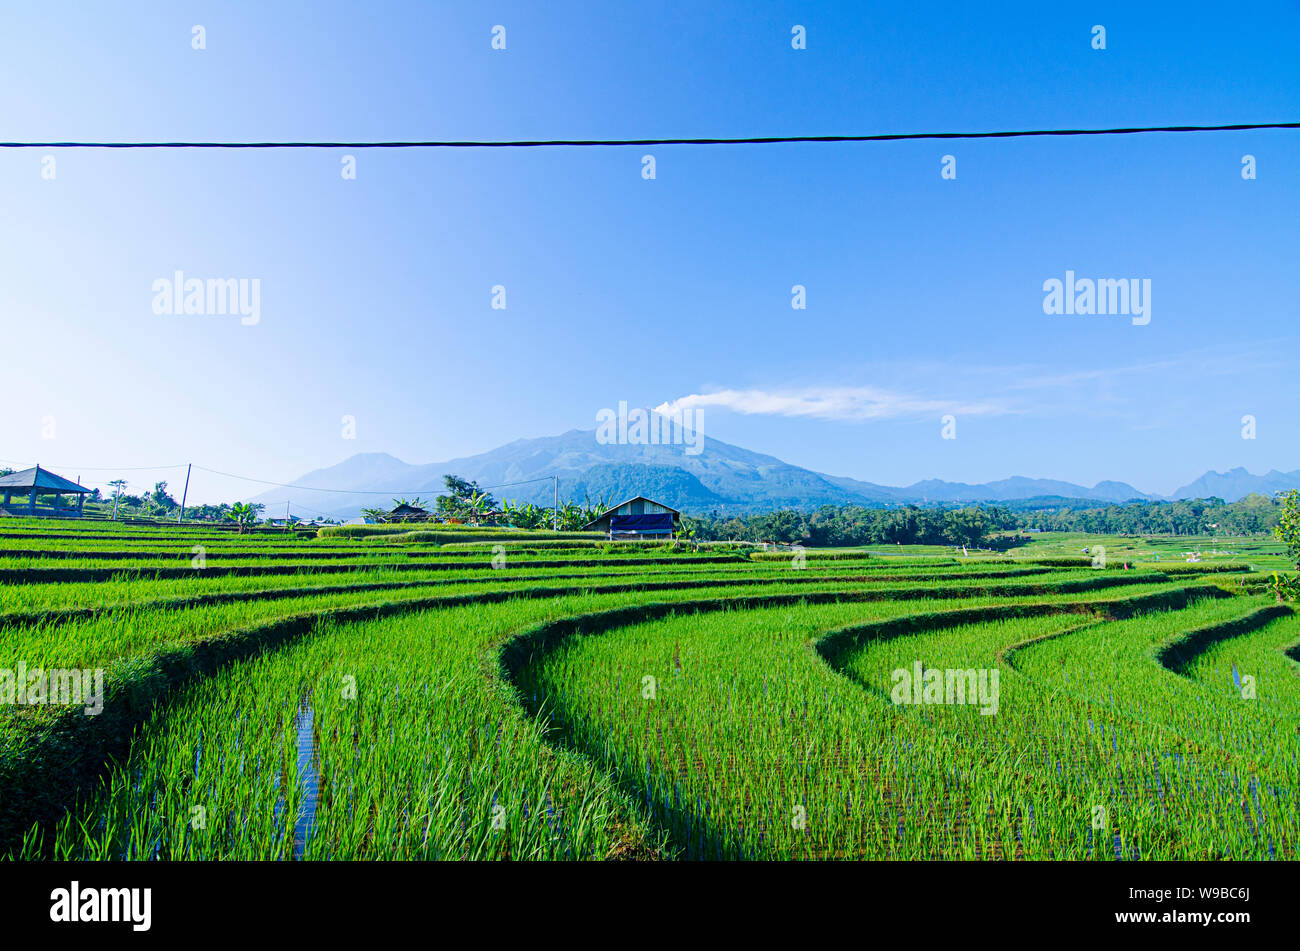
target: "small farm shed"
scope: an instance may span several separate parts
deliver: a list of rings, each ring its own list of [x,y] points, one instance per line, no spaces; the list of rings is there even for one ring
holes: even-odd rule
[[[601,531],[606,533],[610,539],[633,539],[659,537],[672,537],[680,523],[680,511],[642,496],[637,496],[608,509],[583,527],[582,531]]]
[[[0,507],[15,514],[37,515],[42,516],[75,514],[70,510],[60,511],[59,502],[63,495],[73,495],[77,496],[76,517],[82,514],[85,496],[90,494],[91,490],[38,466],[0,477]],[[12,496],[27,496],[26,512],[10,509]],[[53,495],[53,506],[46,509],[37,508],[37,498],[42,495]]]
[[[404,503],[396,507],[387,514],[387,520],[399,522],[406,521],[424,521],[428,519],[428,512],[423,508]]]

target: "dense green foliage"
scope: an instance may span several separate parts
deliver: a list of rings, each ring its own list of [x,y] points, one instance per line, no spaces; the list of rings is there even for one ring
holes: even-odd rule
[[[686,518],[685,522],[699,540],[741,540],[755,542],[797,543],[807,546],[856,546],[878,544],[934,544],[978,546],[988,545],[993,534],[1014,528],[1017,522],[1006,509],[969,507],[957,509],[925,508],[914,506],[892,509],[872,509],[855,506],[826,505],[809,514],[790,510],[728,518],[715,515]]]
[[[1016,531],[1086,532],[1094,534],[1190,536],[1194,535],[1245,536],[1264,534],[1277,526],[1282,510],[1282,502],[1256,494],[1229,505],[1221,499],[1129,503],[1121,505],[1015,511],[1003,506],[931,507],[906,506],[901,508],[883,509],[827,505],[809,513],[789,509],[754,515],[724,517],[715,513],[686,519],[698,539],[725,539],[816,546],[852,546],[890,544],[940,544],[1007,548],[1013,544],[998,534]]]
[[[1140,502],[1079,510],[1027,513],[1017,518],[1018,527],[1050,531],[1078,531],[1102,534],[1144,534],[1246,536],[1268,532],[1276,525],[1281,509],[1280,502],[1259,494],[1252,494],[1232,504],[1218,498],[1159,502]]]

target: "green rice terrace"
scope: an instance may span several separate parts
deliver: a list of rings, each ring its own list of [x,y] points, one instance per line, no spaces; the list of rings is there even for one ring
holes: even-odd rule
[[[0,855],[12,859],[526,859],[530,860],[937,859],[1295,859],[1300,856],[1300,620],[1266,583],[1287,562],[1273,540],[1145,539],[1046,533],[1005,555],[937,546],[791,552],[722,545],[610,543],[578,533],[456,528],[392,531],[380,526],[326,528],[315,534],[9,518],[0,526]]]

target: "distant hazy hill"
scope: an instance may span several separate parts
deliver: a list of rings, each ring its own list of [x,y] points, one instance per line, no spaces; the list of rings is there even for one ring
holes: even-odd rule
[[[332,467],[308,473],[292,481],[312,489],[366,491],[372,495],[352,496],[336,492],[278,488],[254,499],[274,508],[287,501],[332,514],[354,514],[362,505],[389,506],[394,495],[431,497],[443,491],[443,474],[454,473],[488,487],[558,476],[562,498],[618,501],[641,493],[687,510],[725,508],[736,511],[837,502],[877,503],[893,500],[892,490],[847,480],[847,488],[826,476],[713,439],[706,439],[702,453],[690,455],[682,445],[602,445],[596,441],[594,430],[573,430],[557,436],[515,441],[482,454],[429,465],[409,465],[386,453],[358,454]],[[553,499],[554,485],[541,482],[491,490],[496,498],[548,503]]]
[[[1101,482],[1091,489],[1072,483],[1055,480],[1036,479],[1017,476],[988,483],[978,484],[954,483],[937,480],[925,480],[894,491],[907,500],[924,499],[934,501],[1002,501],[1051,496],[1109,502],[1124,502],[1136,499],[1153,499],[1158,497],[1141,492],[1128,484],[1110,481]]]
[[[425,465],[411,465],[385,453],[357,454],[332,467],[308,473],[293,481],[308,489],[277,489],[255,498],[274,512],[290,500],[301,514],[316,511],[339,517],[355,516],[363,506],[388,508],[394,496],[432,498],[443,491],[442,475],[451,472],[489,487],[496,498],[550,504],[554,490],[551,480],[513,486],[504,484],[558,478],[561,499],[618,501],[640,493],[687,511],[715,511],[738,513],[786,507],[807,508],[827,503],[881,506],[917,502],[1007,502],[1044,497],[1105,503],[1160,499],[1124,483],[1104,481],[1091,488],[1067,482],[1018,476],[979,485],[926,480],[902,488],[818,473],[714,439],[705,439],[703,453],[689,454],[682,445],[601,445],[592,430],[574,430],[555,436],[518,440],[478,455]],[[1175,498],[1219,496],[1232,501],[1250,493],[1300,487],[1300,471],[1254,476],[1239,468],[1225,474],[1209,473],[1175,493]]]
[[[1234,501],[1252,493],[1259,493],[1270,496],[1275,492],[1300,488],[1300,470],[1287,473],[1273,470],[1257,477],[1240,466],[1223,473],[1211,471],[1206,473],[1193,482],[1177,490],[1172,497],[1176,499],[1219,497],[1229,501]]]

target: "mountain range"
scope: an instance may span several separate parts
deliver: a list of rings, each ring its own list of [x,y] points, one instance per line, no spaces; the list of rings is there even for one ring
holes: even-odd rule
[[[825,503],[873,506],[975,502],[1012,503],[1030,499],[1059,498],[1065,504],[1149,501],[1216,496],[1232,502],[1254,492],[1267,494],[1300,486],[1300,470],[1256,476],[1239,467],[1224,473],[1209,472],[1167,497],[1143,492],[1124,482],[1104,481],[1090,487],[1063,481],[1016,476],[979,485],[930,479],[900,488],[820,473],[708,437],[701,452],[693,455],[681,444],[626,445],[598,443],[595,430],[573,430],[556,436],[517,440],[484,453],[430,464],[410,464],[383,452],[356,454],[331,467],[312,471],[294,480],[294,488],[278,488],[253,498],[274,513],[288,501],[299,515],[356,516],[363,507],[390,508],[395,497],[420,497],[427,501],[444,492],[443,474],[452,473],[478,483],[497,499],[551,505],[557,476],[560,500],[617,502],[641,494],[688,512],[745,513],[783,508],[808,509]]]

